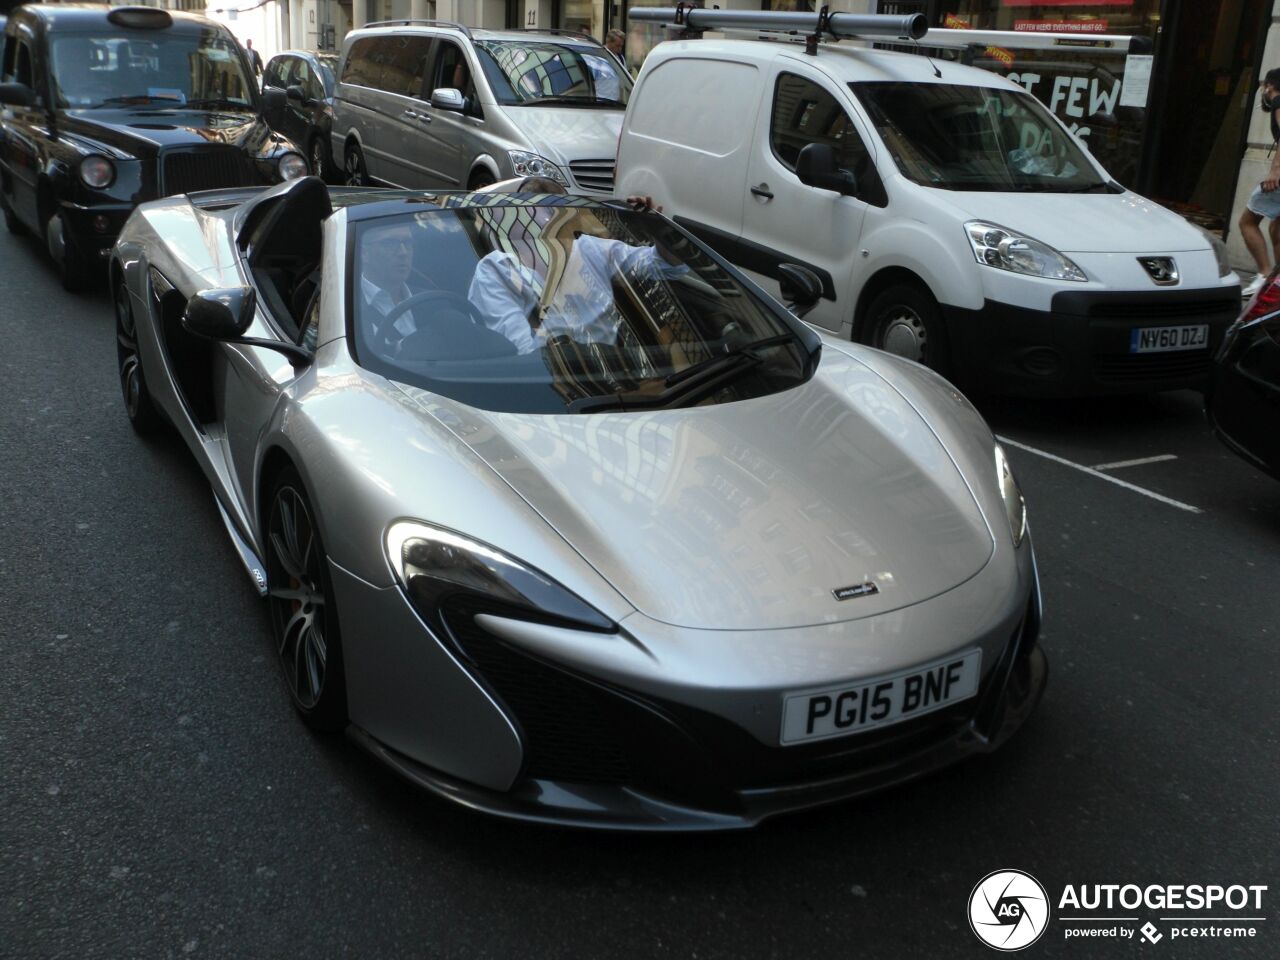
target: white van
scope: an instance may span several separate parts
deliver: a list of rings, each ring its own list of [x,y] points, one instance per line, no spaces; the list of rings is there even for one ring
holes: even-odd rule
[[[646,59],[625,114],[618,152],[617,193],[650,195],[678,222],[776,293],[779,264],[790,262],[807,267],[822,281],[823,300],[805,319],[830,331],[922,362],[977,391],[1061,396],[1148,391],[1201,386],[1224,330],[1240,311],[1240,289],[1219,241],[1176,215],[1118,185],[1054,116],[1021,87],[984,70],[845,42],[822,42],[811,55],[797,43],[710,38],[661,42]]]

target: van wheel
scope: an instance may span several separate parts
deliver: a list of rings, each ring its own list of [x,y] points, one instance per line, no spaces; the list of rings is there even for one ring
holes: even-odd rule
[[[347,146],[344,159],[344,176],[346,185],[353,186],[365,186],[369,184],[369,180],[364,155],[359,145],[354,143]]]
[[[496,182],[493,176],[486,169],[480,169],[475,172],[469,180],[468,189],[475,191],[490,185]]]
[[[906,284],[897,284],[882,291],[874,298],[868,308],[863,329],[867,332],[865,341],[874,347],[922,364],[942,374],[946,374],[947,358],[945,331],[938,305],[931,294],[917,286]]]

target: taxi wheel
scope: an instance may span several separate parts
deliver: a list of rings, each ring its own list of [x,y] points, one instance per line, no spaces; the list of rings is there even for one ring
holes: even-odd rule
[[[166,424],[154,405],[147,388],[142,368],[135,323],[129,293],[122,277],[113,284],[113,302],[116,320],[118,371],[126,413],[135,432],[142,436],[149,436],[161,432]]]
[[[347,726],[346,684],[337,610],[325,552],[314,511],[299,474],[290,465],[275,478],[270,497],[265,539],[269,602],[274,635],[282,671],[296,709],[308,725],[317,731],[338,732]]]
[[[9,205],[8,201],[0,193],[0,206],[3,210],[3,215],[6,228],[8,232],[16,236],[25,236],[28,232],[26,226],[21,222]]]
[[[865,341],[874,347],[917,362],[945,375],[947,364],[946,336],[940,310],[932,295],[917,285],[897,284],[879,293],[869,305],[863,327],[866,332]]]
[[[46,245],[58,268],[60,282],[64,290],[73,293],[84,292],[92,286],[96,277],[96,265],[87,260],[79,251],[68,234],[65,221],[59,213],[50,219],[46,232]],[[56,248],[55,235],[61,238],[61,256]]]
[[[347,146],[344,161],[344,183],[349,186],[368,186],[368,174],[364,156],[362,150],[358,144],[351,144]]]

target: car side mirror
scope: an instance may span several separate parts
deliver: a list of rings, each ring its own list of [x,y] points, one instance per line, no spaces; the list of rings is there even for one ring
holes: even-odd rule
[[[430,103],[435,108],[457,112],[464,112],[466,107],[466,100],[462,93],[456,88],[438,88],[432,92]]]
[[[306,97],[304,88],[301,85],[296,84],[288,86],[285,91],[287,99],[301,103],[305,102]]]
[[[256,309],[256,293],[252,287],[240,287],[207,289],[199,291],[188,300],[181,322],[182,327],[194,336],[221,342],[265,348],[285,355],[295,368],[311,363],[314,355],[293,343],[242,336],[253,321]]]
[[[267,116],[278,115],[288,103],[288,96],[285,90],[275,87],[267,86],[262,88],[261,100],[263,111]]]
[[[812,270],[794,263],[784,263],[778,266],[780,291],[782,298],[792,313],[801,318],[814,308],[821,298],[823,290],[822,282]]]
[[[856,179],[850,171],[837,167],[834,149],[829,144],[811,143],[800,150],[796,163],[796,175],[802,183],[816,188],[835,191],[843,195],[854,195],[856,191]]]
[[[0,104],[23,107],[29,107],[35,104],[35,94],[33,89],[25,84],[14,82],[0,84]]]

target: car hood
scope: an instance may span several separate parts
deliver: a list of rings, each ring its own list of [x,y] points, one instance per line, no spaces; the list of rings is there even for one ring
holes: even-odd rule
[[[774,629],[857,619],[914,604],[953,588],[981,571],[993,552],[993,536],[968,486],[939,440],[907,401],[865,365],[832,350],[811,382],[781,394],[732,403],[666,411],[567,415],[528,415],[478,410],[405,387],[460,437],[641,613],[668,624],[703,629]],[[833,590],[859,586],[851,599],[836,600]]]
[[[110,146],[134,156],[152,156],[166,147],[224,144],[257,151],[270,135],[269,130],[256,113],[197,110],[172,110],[158,111],[93,109],[67,111],[65,123],[66,131]]]
[[[1211,250],[1210,243],[1185,220],[1160,205],[1131,192],[1120,194],[1075,194],[972,192],[948,191],[946,201],[970,219],[987,221],[1023,233],[1064,253],[1130,253],[1137,255]]]
[[[520,106],[505,107],[506,114],[531,144],[531,149],[559,163],[582,159],[612,159],[615,153],[624,111],[620,109]]]

